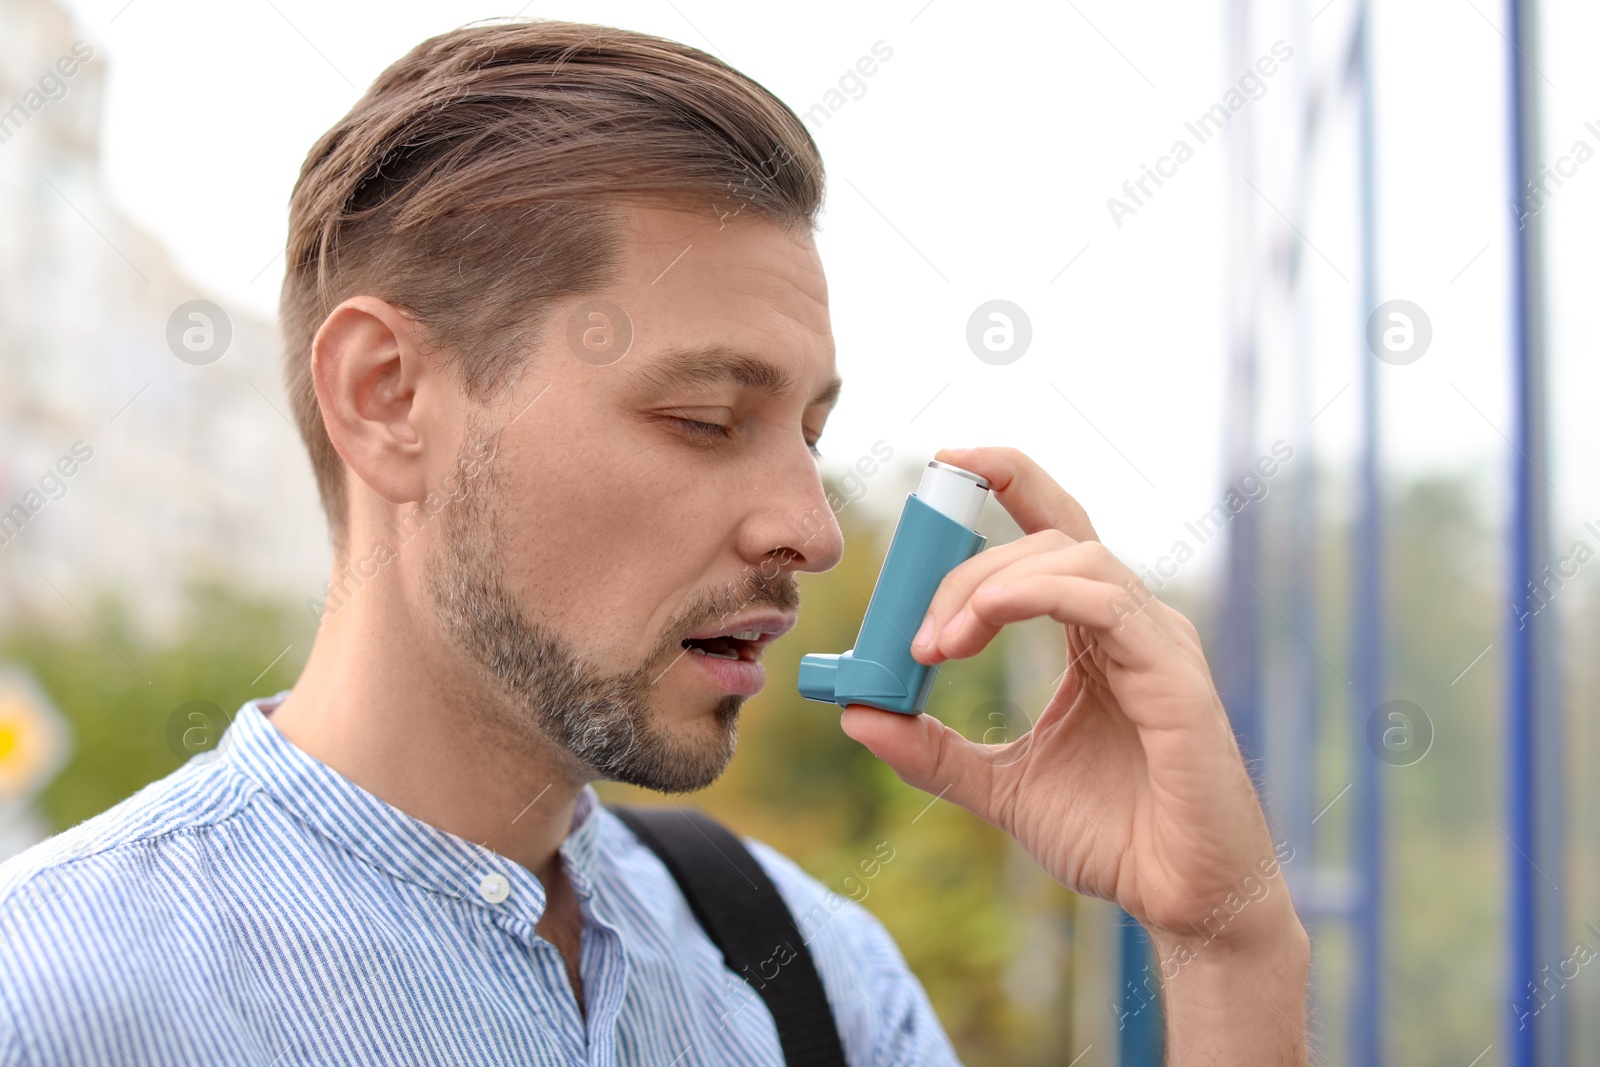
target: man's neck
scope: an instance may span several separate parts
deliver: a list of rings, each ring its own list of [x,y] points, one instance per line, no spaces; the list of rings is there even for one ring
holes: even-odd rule
[[[388,601],[386,582],[370,582],[334,616],[325,616],[306,666],[290,695],[269,719],[291,743],[369,792],[418,819],[489,848],[543,876],[571,828],[575,804],[584,783],[546,749],[510,728],[490,703],[477,680],[452,667],[434,642],[393,621],[407,616]]]

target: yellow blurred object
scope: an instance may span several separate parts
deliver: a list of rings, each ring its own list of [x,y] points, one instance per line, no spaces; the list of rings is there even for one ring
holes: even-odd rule
[[[69,735],[64,721],[30,676],[14,667],[0,671],[0,804],[27,799],[52,778],[65,762],[69,746]]]

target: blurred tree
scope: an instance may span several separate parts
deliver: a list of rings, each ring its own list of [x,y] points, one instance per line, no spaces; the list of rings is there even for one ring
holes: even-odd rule
[[[145,641],[126,603],[113,594],[104,594],[87,612],[95,625],[51,629],[40,620],[18,620],[0,639],[0,660],[17,660],[30,668],[68,720],[74,733],[74,758],[42,794],[39,805],[50,824],[60,830],[115,804],[149,782],[177,768],[192,752],[215,746],[218,735],[209,723],[202,727],[180,707],[198,700],[220,709],[222,727],[245,700],[291,686],[309,649],[312,625],[304,610],[241,595],[218,578],[193,580],[187,590],[188,611],[176,642],[156,646]]]
[[[1470,1062],[1499,1039],[1507,1010],[1501,981],[1501,864],[1504,842],[1494,824],[1500,813],[1499,750],[1500,685],[1498,645],[1507,614],[1498,596],[1499,546],[1484,517],[1481,476],[1435,476],[1389,486],[1386,504],[1386,611],[1391,621],[1386,656],[1386,700],[1408,700],[1422,709],[1432,727],[1431,749],[1409,766],[1383,766],[1389,840],[1386,897],[1388,995],[1385,1024],[1396,1063],[1445,1066]],[[1274,613],[1264,614],[1269,672],[1286,669],[1286,648],[1313,639],[1322,693],[1316,764],[1316,810],[1328,806],[1316,825],[1320,865],[1331,870],[1350,868],[1351,752],[1368,744],[1364,729],[1375,709],[1351,708],[1348,680],[1348,530],[1338,518],[1319,533],[1319,626],[1308,639]],[[1343,1062],[1349,943],[1345,926],[1331,918],[1318,927],[1312,966],[1321,1011],[1312,1024],[1330,1062]],[[1273,501],[1280,506],[1266,538],[1267,573],[1279,576],[1308,562],[1289,557],[1292,542],[1282,534],[1286,501]],[[1338,478],[1320,478],[1329,495],[1321,510],[1324,516],[1343,516]]]

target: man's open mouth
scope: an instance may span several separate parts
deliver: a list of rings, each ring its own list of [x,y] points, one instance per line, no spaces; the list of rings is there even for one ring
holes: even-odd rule
[[[725,619],[717,625],[685,639],[681,643],[684,648],[696,654],[715,658],[753,662],[758,660],[764,648],[794,626],[796,618],[791,612],[746,613],[740,617]]]
[[[703,639],[687,639],[681,644],[694,653],[726,659],[752,661],[759,657],[760,650],[770,637],[757,631],[744,631],[738,633]]]

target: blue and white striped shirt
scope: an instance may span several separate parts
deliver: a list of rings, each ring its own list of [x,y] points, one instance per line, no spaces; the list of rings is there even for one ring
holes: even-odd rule
[[[268,720],[286,692],[243,705],[217,753],[200,757],[112,808],[0,865],[0,1066],[175,1064],[290,1064],[750,1065],[783,1063],[772,1017],[754,990],[726,967],[661,862],[586,788],[561,853],[584,917],[579,963],[588,1017],[579,1013],[558,949],[535,935],[545,891],[530,871],[479,845],[414,819],[294,747]],[[860,905],[825,888],[771,848],[750,844],[795,915],[817,965],[851,1065],[950,1064],[957,1059],[920,986],[882,925]]]

